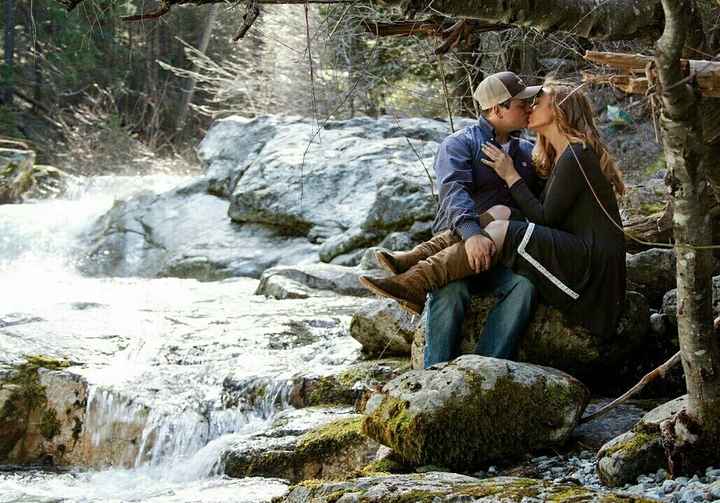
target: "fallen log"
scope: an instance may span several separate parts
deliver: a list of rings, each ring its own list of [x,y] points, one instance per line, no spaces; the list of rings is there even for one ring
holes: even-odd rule
[[[653,87],[657,77],[655,70],[654,58],[646,55],[591,51],[586,51],[584,58],[591,62],[616,70],[609,73],[583,72],[583,81],[595,84],[609,84],[627,93],[638,94],[646,94]],[[695,60],[681,59],[681,70],[686,79],[682,81],[694,80],[701,94],[707,97],[720,97],[720,62],[703,60]]]

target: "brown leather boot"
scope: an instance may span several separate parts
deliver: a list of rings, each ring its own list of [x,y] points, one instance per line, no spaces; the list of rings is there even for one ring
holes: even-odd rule
[[[443,287],[452,281],[470,276],[476,273],[470,267],[465,249],[464,242],[460,241],[423,260],[420,261],[405,272],[388,278],[375,278],[367,276],[360,276],[360,282],[370,290],[379,295],[397,300],[405,308],[415,314],[420,314],[423,310],[426,297],[429,291]]]
[[[406,252],[394,252],[384,249],[380,249],[375,252],[375,256],[378,263],[386,270],[394,274],[399,274],[404,272],[417,263],[460,241],[460,238],[453,232],[448,230],[438,234],[429,240],[418,245],[411,250]],[[483,228],[495,219],[489,212],[484,212],[478,218],[480,224]]]

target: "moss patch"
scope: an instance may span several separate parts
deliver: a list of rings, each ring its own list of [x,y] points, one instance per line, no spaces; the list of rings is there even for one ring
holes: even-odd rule
[[[604,451],[605,456],[611,456],[616,453],[622,451],[626,457],[633,457],[649,446],[660,441],[660,437],[659,432],[653,432],[638,430],[624,442],[620,442]]]
[[[264,476],[269,477],[278,477],[296,481],[308,477],[320,477],[327,478],[337,476],[337,471],[334,466],[338,464],[341,456],[345,456],[358,446],[365,444],[368,440],[361,432],[361,417],[336,421],[301,436],[295,446],[279,447],[261,452],[231,455],[226,459],[225,473],[232,477]],[[355,474],[353,466],[342,466],[344,474]]]
[[[335,455],[340,452],[344,451],[349,445],[364,442],[366,439],[361,430],[362,418],[351,418],[336,421],[318,429],[305,434],[299,440],[296,451],[299,456],[304,459],[311,458],[315,458],[322,459],[323,457]]]
[[[41,411],[40,433],[47,439],[54,437],[60,431],[60,425],[57,419],[57,414],[54,410],[46,409],[47,404],[46,389],[40,382],[39,369],[43,368],[53,370],[69,367],[69,362],[48,357],[36,355],[27,357],[27,361],[15,367],[9,378],[0,384],[0,388],[9,391],[9,395],[0,412],[0,460],[6,460],[8,456],[15,448],[17,444],[23,440],[29,425],[30,415],[37,410]],[[25,446],[20,445],[21,456]]]

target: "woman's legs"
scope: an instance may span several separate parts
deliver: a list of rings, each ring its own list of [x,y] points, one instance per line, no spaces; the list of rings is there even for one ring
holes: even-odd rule
[[[502,254],[505,239],[508,227],[508,220],[502,221],[497,220],[492,222],[485,227],[485,231],[490,235],[494,242],[496,247],[496,251],[493,260],[494,264]]]
[[[392,252],[382,249],[376,250],[376,258],[379,265],[388,271],[394,274],[399,274],[405,272],[420,261],[425,259],[454,244],[460,240],[453,232],[448,230],[438,234],[429,240],[418,245],[411,250],[406,252]],[[508,220],[511,215],[511,211],[509,207],[502,205],[495,205],[482,214],[478,218],[481,226],[485,228],[494,221],[501,220]]]

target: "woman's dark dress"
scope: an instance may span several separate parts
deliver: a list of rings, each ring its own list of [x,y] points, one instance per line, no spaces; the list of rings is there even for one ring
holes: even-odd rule
[[[618,225],[622,226],[616,199],[612,187],[601,171],[598,157],[589,145],[573,144],[560,157],[538,201],[522,180],[510,187],[511,194],[529,222],[510,221],[502,252],[502,261],[516,272],[530,278],[543,300],[561,309],[570,322],[581,325],[597,335],[609,335],[613,333],[624,304],[626,279],[625,256],[625,243],[623,234],[608,218],[593,195],[573,153],[574,151],[599,200]]]

